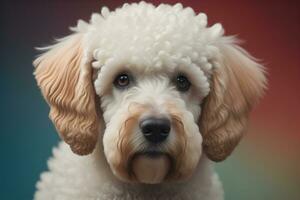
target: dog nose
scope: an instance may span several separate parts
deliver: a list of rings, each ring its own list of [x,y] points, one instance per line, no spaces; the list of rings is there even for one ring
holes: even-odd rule
[[[156,144],[159,143],[163,142],[168,136],[171,128],[170,127],[170,122],[168,119],[164,118],[159,118],[161,119],[155,118],[148,118],[140,122],[140,128],[144,136],[148,141]]]

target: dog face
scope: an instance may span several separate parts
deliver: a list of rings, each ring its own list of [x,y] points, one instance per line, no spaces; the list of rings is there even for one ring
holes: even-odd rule
[[[99,77],[105,76],[113,81],[103,83],[102,87],[108,87],[100,91],[105,91],[101,96],[101,106],[106,127],[103,139],[103,143],[106,157],[111,167],[118,176],[126,180],[136,179],[146,182],[159,182],[165,179],[179,179],[183,177],[189,176],[197,164],[202,151],[202,138],[197,123],[200,112],[199,100],[203,98],[201,91],[196,85],[202,85],[206,83],[198,79],[199,75],[203,75],[198,68],[193,69],[192,66],[189,71],[176,68],[171,70],[165,66],[149,72],[146,67],[140,66],[128,65],[125,70],[123,66],[120,71],[110,74],[100,73]],[[149,169],[145,171],[141,169],[146,167],[146,162]],[[191,84],[191,80],[196,81]],[[99,81],[103,81],[100,77]]]
[[[191,8],[183,9],[181,3],[174,6],[162,5],[157,7],[143,3],[126,5],[110,13],[107,8],[102,8],[102,15],[93,13],[90,24],[80,21],[74,34],[63,39],[57,44],[48,48],[46,53],[37,58],[34,63],[36,67],[35,76],[45,98],[51,107],[50,116],[56,127],[58,132],[76,154],[85,155],[92,152],[97,142],[103,148],[106,159],[113,173],[121,180],[132,182],[154,183],[183,180],[191,176],[198,163],[203,151],[211,160],[218,161],[224,160],[233,150],[238,143],[245,129],[249,112],[262,93],[265,86],[265,79],[262,66],[255,62],[249,54],[235,44],[235,38],[223,36],[223,29],[219,23],[208,29],[206,15],[202,13],[196,16]]]

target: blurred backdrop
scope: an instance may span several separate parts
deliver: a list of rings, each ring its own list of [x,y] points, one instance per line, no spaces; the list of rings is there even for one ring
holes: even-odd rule
[[[267,199],[278,200],[296,200],[300,199],[300,82],[300,2],[291,0],[283,1],[259,0],[167,0],[163,1],[153,0],[153,4],[182,2],[186,6],[190,6],[196,10],[207,13],[209,18],[209,23],[221,22],[224,26],[227,34],[234,34],[244,40],[243,47],[256,57],[262,60],[268,70],[269,88],[264,98],[251,115],[251,123],[247,134],[231,157],[224,162],[216,164],[216,168],[219,173],[224,185],[227,200],[263,200]],[[111,10],[121,5],[126,1],[114,0],[15,0],[1,0],[0,7],[0,58],[0,109],[1,113],[0,124],[0,199],[7,200],[26,200],[32,199],[36,182],[39,178],[39,174],[47,168],[46,163],[51,153],[52,147],[56,145],[59,139],[48,117],[49,108],[44,101],[36,85],[33,75],[32,61],[37,53],[33,47],[50,44],[54,38],[60,37],[70,33],[68,26],[74,26],[79,18],[87,20],[92,12],[99,12],[103,5],[108,6]]]

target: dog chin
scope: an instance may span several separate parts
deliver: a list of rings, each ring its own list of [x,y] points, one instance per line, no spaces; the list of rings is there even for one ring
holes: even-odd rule
[[[168,154],[160,152],[154,151],[148,151],[150,152],[137,153],[134,155],[131,161],[131,172],[132,174],[135,178],[137,182],[148,184],[157,184],[163,182],[167,177],[171,170],[172,163],[172,159],[171,158]]]

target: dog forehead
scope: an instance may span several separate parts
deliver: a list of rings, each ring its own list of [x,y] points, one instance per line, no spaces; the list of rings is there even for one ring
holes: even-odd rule
[[[89,53],[93,55],[93,59],[97,61],[92,65],[99,68],[113,60],[112,59],[125,61],[136,66],[145,66],[149,69],[155,69],[161,66],[173,66],[179,62],[188,62],[197,64],[202,67],[204,71],[208,73],[211,69],[205,69],[205,61],[211,60],[218,55],[218,42],[223,35],[224,31],[219,23],[207,28],[207,16],[203,13],[196,15],[192,8],[183,8],[181,4],[171,5],[162,4],[157,7],[147,3],[141,2],[142,3],[124,4],[124,6],[113,11],[109,11],[106,7],[102,8],[101,14],[94,13],[89,23],[80,21],[75,31],[84,33],[84,38],[85,50]]]

